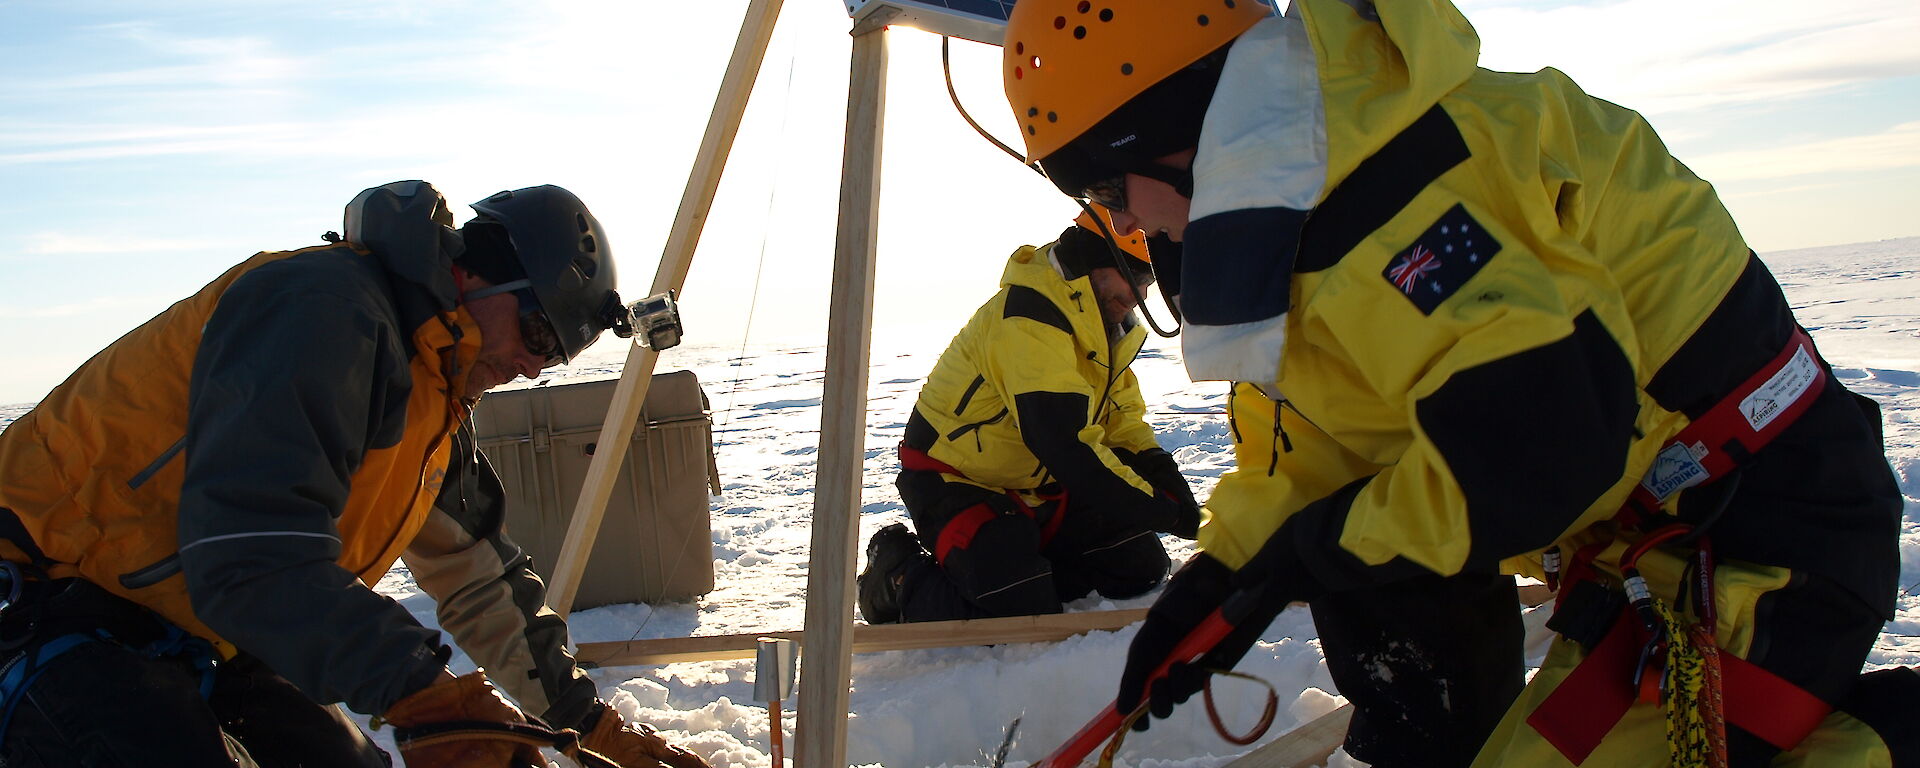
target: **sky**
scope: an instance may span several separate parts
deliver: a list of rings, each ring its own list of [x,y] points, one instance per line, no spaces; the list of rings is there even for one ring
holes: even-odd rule
[[[605,225],[633,299],[650,284],[746,5],[745,0],[376,0],[288,3],[271,0],[0,0],[0,372],[0,404],[36,401],[97,350],[254,252],[316,245],[358,190],[398,179],[428,179],[459,205],[503,189],[554,182],[579,193]],[[1751,243],[1761,252],[1920,235],[1920,14],[1909,0],[1600,0],[1593,2],[1461,1],[1483,38],[1482,65],[1499,70],[1563,69],[1592,93],[1644,112],[1680,159],[1717,186]],[[689,342],[741,346],[824,342],[850,45],[845,5],[827,0],[787,0],[682,298]],[[901,29],[892,34],[875,312],[877,338],[941,346],[993,289],[1009,251],[1053,239],[1077,210],[1047,184],[975,135],[956,115],[942,86],[938,37]],[[955,85],[974,116],[1000,137],[1015,136],[1000,86],[997,48],[955,41]]]

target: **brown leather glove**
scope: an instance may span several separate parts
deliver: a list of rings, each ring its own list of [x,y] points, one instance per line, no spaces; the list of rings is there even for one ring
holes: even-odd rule
[[[617,762],[621,768],[708,768],[707,762],[684,748],[670,744],[646,724],[625,722],[614,708],[602,701],[595,701],[599,713],[591,729],[582,740],[583,747]]]
[[[383,715],[383,719],[400,729],[398,744],[406,768],[543,768],[547,765],[537,748],[526,743],[473,737],[431,738],[433,726],[464,722],[523,724],[527,721],[522,711],[502,696],[481,673],[477,671],[457,678],[445,679],[400,700]]]

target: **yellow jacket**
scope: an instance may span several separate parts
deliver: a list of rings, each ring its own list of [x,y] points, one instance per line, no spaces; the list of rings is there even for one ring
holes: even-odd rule
[[[1612,518],[1666,441],[1782,348],[1796,326],[1777,285],[1748,248],[1710,186],[1674,159],[1639,115],[1588,95],[1555,70],[1512,75],[1477,68],[1478,37],[1447,0],[1354,4],[1338,0],[1302,0],[1294,16],[1266,20],[1235,42],[1202,136],[1180,301],[1190,326],[1185,351],[1196,378],[1239,378],[1233,403],[1239,460],[1210,497],[1200,546],[1233,568],[1243,564],[1286,523],[1303,550],[1333,552],[1317,566],[1332,585],[1411,567],[1447,574],[1538,551]],[[1828,433],[1868,493],[1833,488],[1817,511],[1867,520],[1874,531],[1898,522],[1899,503],[1878,453],[1877,413],[1830,382],[1833,402],[1808,413],[1844,426]],[[1834,558],[1747,539],[1732,525],[1744,556],[1799,566]],[[1835,575],[1867,593],[1895,577],[1898,559]],[[1805,506],[1773,518],[1817,528]]]
[[[1013,252],[1002,275],[1002,290],[976,312],[938,360],[918,398],[905,442],[963,473],[964,481],[995,490],[1027,491],[1057,480],[1084,500],[1136,506],[1157,498],[1153,486],[1113,453],[1115,448],[1140,453],[1159,447],[1144,417],[1145,407],[1135,374],[1128,368],[1144,342],[1145,330],[1131,320],[1117,336],[1109,336],[1087,276],[1066,280],[1050,259],[1050,247],[1026,247]]]

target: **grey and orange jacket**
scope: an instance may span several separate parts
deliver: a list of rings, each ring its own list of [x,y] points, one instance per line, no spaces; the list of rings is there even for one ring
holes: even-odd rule
[[[1128,368],[1144,343],[1145,331],[1135,321],[1113,336],[1103,321],[1088,276],[1066,279],[1051,257],[1051,246],[1015,250],[1007,262],[999,293],[977,310],[940,357],[920,393],[907,428],[904,443],[961,472],[946,479],[997,491],[1029,492],[1056,481],[1081,502],[1162,531],[1170,528],[1178,506],[1118,455],[1164,454],[1144,418],[1145,407],[1136,375]]]
[[[439,193],[421,181],[374,189],[359,242],[257,254],[102,350],[0,436],[0,506],[16,516],[32,542],[0,541],[0,557],[40,565],[53,577],[81,577],[211,642],[223,656],[253,655],[320,702],[341,702],[372,715],[434,680],[447,662],[440,635],[372,588],[397,558],[406,557],[421,589],[437,599],[440,625],[526,709],[568,725],[590,706],[594,689],[565,654],[566,626],[544,606],[543,589],[501,528],[503,493],[464,429],[467,407],[455,394],[480,345],[478,328],[457,301],[450,260],[462,248]]]
[[[1640,115],[1586,94],[1560,72],[1502,73],[1477,67],[1478,37],[1447,0],[1381,3],[1299,0],[1287,16],[1265,19],[1234,42],[1202,131],[1182,267],[1183,353],[1193,378],[1235,381],[1237,467],[1215,487],[1199,542],[1206,551],[1235,568],[1280,535],[1326,588],[1381,582],[1409,573],[1514,567],[1551,546],[1577,544],[1605,529],[1665,444],[1783,349],[1797,325],[1776,281],[1750,250],[1712,188],[1674,158]],[[1891,616],[1900,497],[1882,453],[1877,407],[1831,381],[1810,409],[1732,481],[1692,488],[1668,500],[1666,511],[1682,520],[1714,523],[1721,556],[1811,571],[1838,581]]]

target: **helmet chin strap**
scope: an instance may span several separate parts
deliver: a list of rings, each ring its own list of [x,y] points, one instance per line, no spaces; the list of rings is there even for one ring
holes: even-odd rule
[[[1114,235],[1102,217],[1095,214],[1089,204],[1078,198],[1073,198],[1097,225],[1116,266],[1129,287],[1134,299],[1134,305],[1140,309],[1149,326],[1155,333],[1163,338],[1172,338],[1178,336],[1182,328],[1181,320],[1169,298],[1168,306],[1173,315],[1175,325],[1171,331],[1163,329],[1157,322],[1152,312],[1148,307],[1140,285],[1135,279],[1132,267],[1129,263],[1133,258],[1122,252],[1114,242]]]
[[[530,280],[524,278],[472,291],[462,291],[462,301],[470,301],[532,287]]]

